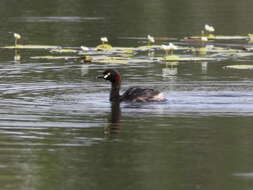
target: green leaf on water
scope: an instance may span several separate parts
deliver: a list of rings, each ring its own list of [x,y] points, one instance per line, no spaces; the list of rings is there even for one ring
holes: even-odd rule
[[[43,45],[18,45],[14,46],[5,46],[0,48],[9,49],[56,49],[61,47],[59,46]]]
[[[168,55],[170,56],[166,56],[164,57],[158,58],[158,60],[166,62],[175,61],[212,61],[217,60],[217,59],[209,57],[195,57],[185,56],[183,57],[175,55]]]
[[[80,59],[80,56],[34,56],[29,58],[34,59],[39,59],[54,60],[65,60],[76,59]]]
[[[105,44],[101,44],[97,46],[96,45],[96,50],[101,51],[107,50],[111,50],[112,48],[113,47],[109,44],[107,44],[103,43]]]
[[[50,50],[51,53],[78,53],[79,51],[75,49],[69,49],[61,48],[58,48]]]
[[[96,57],[98,58],[94,57],[92,60],[92,62],[101,63],[116,64],[128,64],[129,59],[128,58],[120,57],[110,57],[102,56],[100,57]]]
[[[187,39],[197,39],[195,40],[199,39],[200,41],[201,37],[205,37],[209,40],[247,40],[249,39],[249,35],[247,36],[232,36],[218,35],[208,34],[210,35],[198,36],[191,36]]]
[[[227,65],[229,66],[224,66],[223,69],[232,69],[247,70],[253,70],[253,65]]]
[[[220,40],[246,40],[250,37],[246,36],[229,36],[219,35],[215,35],[217,36],[213,36],[213,37],[209,39]]]

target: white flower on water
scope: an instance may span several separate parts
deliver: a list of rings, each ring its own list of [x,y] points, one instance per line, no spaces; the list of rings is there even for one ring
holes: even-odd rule
[[[209,39],[205,36],[203,36],[199,39],[203,42],[207,42],[208,40]]]
[[[161,48],[166,51],[176,50],[179,48],[177,46],[172,43],[169,43],[169,45],[163,45],[165,44],[161,45]]]
[[[107,43],[108,42],[108,38],[106,37],[102,37],[99,39],[103,42],[101,43]]]
[[[21,35],[17,33],[13,33],[15,39],[17,40],[21,39]]]
[[[89,51],[89,48],[85,46],[80,46],[81,50],[84,51]]]
[[[202,42],[207,42],[208,40],[208,38],[204,36],[202,36],[201,39]]]
[[[149,35],[148,34],[147,38],[150,43],[154,43],[155,41],[154,37]]]
[[[215,28],[214,27],[207,24],[205,24],[205,30],[208,32],[214,32],[215,30]]]

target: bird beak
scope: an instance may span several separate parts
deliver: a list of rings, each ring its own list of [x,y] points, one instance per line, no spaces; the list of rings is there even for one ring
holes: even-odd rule
[[[102,78],[106,80],[111,74],[112,73],[108,73],[104,75],[101,75],[97,76],[97,80],[99,78]]]
[[[99,75],[95,78],[100,79],[104,79],[104,76],[103,75]]]

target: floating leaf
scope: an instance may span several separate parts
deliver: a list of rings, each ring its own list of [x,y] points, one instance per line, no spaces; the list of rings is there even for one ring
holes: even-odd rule
[[[219,35],[217,36],[212,36],[214,37],[209,39],[222,40],[246,40],[250,38],[247,36],[225,36]]]
[[[55,49],[60,48],[59,46],[43,45],[18,45],[14,46],[5,46],[0,48],[11,49]]]
[[[159,45],[147,45],[145,46],[140,46],[135,49],[138,51],[146,51],[158,49],[161,49],[161,46]]]
[[[223,69],[233,69],[248,70],[253,70],[253,65],[227,65],[229,66],[224,66]]]
[[[209,40],[248,40],[249,38],[249,36],[232,36],[218,35],[208,34],[210,35],[202,36],[192,36],[185,38],[188,39],[195,39],[195,40],[199,39],[199,41],[202,37],[206,37]]]
[[[96,50],[100,51],[107,50],[111,50],[112,48],[113,47],[109,44],[101,44],[97,46],[96,45]]]
[[[50,52],[55,53],[78,53],[79,51],[75,49],[70,49],[60,48],[56,48],[58,49],[54,49],[50,50]]]
[[[113,52],[118,53],[128,54],[132,54],[135,53],[136,49],[137,48],[132,48],[126,47],[128,48],[124,47],[114,47],[110,50]]]
[[[192,51],[201,55],[204,55],[208,53],[226,53],[231,54],[242,53],[246,51],[236,49],[226,48],[220,47],[216,47],[211,45],[211,46],[202,47],[198,48],[192,48]]]
[[[212,61],[217,60],[216,58],[204,57],[192,57],[188,56],[190,57],[187,56],[183,57],[175,55],[169,55],[171,56],[167,56],[160,58],[158,58],[158,60],[167,62],[168,61]]]
[[[62,60],[76,59],[80,59],[80,56],[33,56],[35,57],[31,57],[31,59],[39,59],[54,60],[61,60],[64,59]]]
[[[100,57],[94,57],[92,60],[92,62],[101,63],[109,63],[124,64],[128,64],[129,59],[128,58],[112,57],[102,56]]]

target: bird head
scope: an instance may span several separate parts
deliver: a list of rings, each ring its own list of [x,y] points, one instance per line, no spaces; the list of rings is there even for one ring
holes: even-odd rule
[[[121,82],[121,78],[120,74],[115,70],[113,69],[108,69],[104,71],[102,76],[98,76],[97,78],[103,78],[105,80],[109,81],[113,83],[116,82],[120,83]]]

